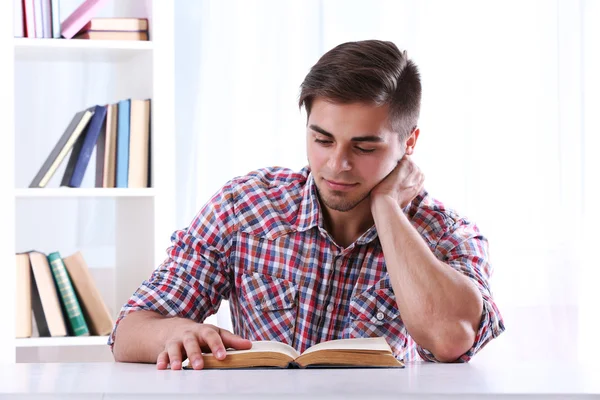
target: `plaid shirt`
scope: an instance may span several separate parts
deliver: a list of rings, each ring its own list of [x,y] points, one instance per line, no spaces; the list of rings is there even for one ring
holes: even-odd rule
[[[138,310],[151,310],[166,316],[180,316],[200,322],[217,311],[222,299],[229,299],[234,333],[251,340],[274,340],[287,343],[300,352],[317,343],[340,338],[383,336],[391,346],[396,357],[408,361],[420,358],[436,361],[432,354],[418,345],[409,334],[402,320],[386,268],[383,251],[374,225],[347,248],[339,247],[323,227],[323,218],[313,178],[307,166],[298,173],[282,168],[262,169],[230,181],[203,207],[187,229],[175,231],[167,258],[139,288],[121,310],[109,340],[112,347],[116,327],[125,315]],[[504,330],[502,318],[493,300],[488,282],[491,271],[487,251],[487,241],[475,226],[423,192],[403,210],[437,258],[464,274],[476,284],[483,297],[482,317],[473,347],[460,358],[466,362],[489,341]]]

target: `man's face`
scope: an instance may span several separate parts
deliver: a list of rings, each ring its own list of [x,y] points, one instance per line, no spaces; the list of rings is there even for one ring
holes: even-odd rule
[[[370,191],[390,173],[404,154],[404,146],[399,139],[398,134],[388,128],[388,107],[377,107],[361,103],[345,104],[334,104],[317,97],[313,102],[307,126],[307,148],[308,160],[321,200],[327,208],[338,211],[349,211],[368,198]]]

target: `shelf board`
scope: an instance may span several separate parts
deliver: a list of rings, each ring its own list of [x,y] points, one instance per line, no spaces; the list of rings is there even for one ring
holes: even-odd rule
[[[64,39],[46,39],[14,38],[15,61],[98,61],[103,62],[126,61],[138,55],[153,51],[153,41],[100,40]]]
[[[109,198],[128,197],[153,197],[155,194],[155,188],[72,188],[63,187],[59,188],[27,188],[15,189],[15,196],[18,198],[67,198],[90,197],[105,197]]]
[[[108,336],[89,336],[85,337],[46,337],[20,338],[16,339],[16,348],[31,347],[47,347],[70,346],[96,346],[107,345]]]

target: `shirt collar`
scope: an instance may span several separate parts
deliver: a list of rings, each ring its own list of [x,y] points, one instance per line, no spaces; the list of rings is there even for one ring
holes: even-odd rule
[[[297,225],[297,229],[300,231],[305,231],[317,226],[322,228],[322,215],[318,198],[316,187],[312,173],[308,169],[308,175],[306,183],[304,187],[299,213],[299,217]]]

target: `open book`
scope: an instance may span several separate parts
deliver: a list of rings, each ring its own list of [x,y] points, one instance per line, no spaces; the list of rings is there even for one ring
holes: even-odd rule
[[[390,347],[384,338],[359,338],[334,340],[317,344],[311,347],[300,354],[292,347],[283,343],[272,341],[252,341],[252,348],[248,350],[228,350],[225,360],[218,360],[210,353],[203,353],[204,369],[217,368],[222,369],[260,367],[303,368],[311,366],[341,366],[364,367],[404,367],[403,363],[395,358]]]

